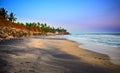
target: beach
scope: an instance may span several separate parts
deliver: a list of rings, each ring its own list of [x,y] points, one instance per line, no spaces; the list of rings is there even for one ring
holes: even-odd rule
[[[120,73],[120,66],[118,66],[110,62],[110,58],[107,55],[91,51],[79,47],[80,44],[76,42],[67,40],[63,38],[59,38],[58,36],[33,36],[31,37],[19,38],[3,41],[0,42],[0,73]]]
[[[120,66],[120,39],[119,41],[120,37],[119,33],[90,33],[92,34],[88,33],[90,34],[85,33],[87,34],[83,33],[85,34],[70,35],[66,35],[60,36],[69,40],[76,41],[74,42],[80,43],[79,47],[85,49],[96,52],[107,55],[108,56],[109,56],[111,62],[115,64]]]

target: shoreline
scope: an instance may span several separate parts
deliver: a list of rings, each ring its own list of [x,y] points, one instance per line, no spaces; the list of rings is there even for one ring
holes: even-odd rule
[[[116,65],[120,66],[120,57],[119,59],[120,51],[119,53],[120,49],[119,51],[120,48],[115,47],[111,47],[111,46],[99,43],[95,43],[86,41],[85,40],[79,41],[70,39],[66,39],[72,41],[79,43],[80,43],[79,47],[90,51],[96,52],[102,54],[104,54],[110,57],[110,61]],[[64,38],[66,37],[61,37]]]
[[[33,73],[31,72],[37,73],[41,72],[42,73],[51,73],[49,72],[56,73],[119,73],[120,71],[120,67],[115,65],[112,63],[110,61],[109,57],[106,55],[98,53],[81,48],[77,47],[79,46],[79,43],[72,41],[60,38],[57,37],[59,36],[48,36],[44,37],[36,36],[32,36],[34,37],[25,38],[21,40],[13,40],[5,42],[0,44],[0,52],[5,54],[0,54],[0,57],[1,55],[0,61],[2,57],[2,59],[8,62],[7,66],[8,70],[10,73],[14,72],[21,73]],[[2,68],[0,67],[0,68],[4,70],[4,66],[5,65],[0,64],[0,66],[3,66]],[[5,68],[6,70],[6,65]],[[1,69],[0,71],[1,73]],[[6,58],[7,57],[9,58]]]
[[[116,65],[120,66],[120,61],[119,54],[120,54],[119,50],[120,52],[119,48],[111,47],[107,45],[97,44],[93,43],[89,42],[91,43],[88,42],[88,43],[80,45],[78,46],[80,47],[91,51],[99,53],[104,54],[108,56],[109,56],[111,62]],[[91,47],[91,45],[92,45],[92,46]]]

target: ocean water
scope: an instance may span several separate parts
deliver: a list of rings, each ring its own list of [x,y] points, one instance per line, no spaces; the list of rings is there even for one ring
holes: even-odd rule
[[[90,50],[96,52],[108,55],[110,58],[112,63],[113,62],[115,64],[120,66],[120,33],[81,33],[83,34],[68,35],[64,35],[60,37],[65,38],[69,40],[75,41],[81,44],[78,46],[84,49]]]
[[[110,33],[105,33],[107,34],[103,33],[96,33],[92,34],[94,33],[89,34],[91,33],[86,34],[88,33],[83,33],[83,34],[69,35],[63,36],[66,38],[70,40],[73,40],[78,42],[85,41],[92,42],[98,44],[103,44],[108,45],[112,47],[120,48],[120,33],[112,33],[114,34]]]

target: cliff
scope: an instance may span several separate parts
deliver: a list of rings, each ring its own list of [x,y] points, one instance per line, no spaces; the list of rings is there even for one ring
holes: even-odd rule
[[[4,20],[0,20],[0,41],[3,40],[13,38],[24,37],[29,36],[33,34],[33,32],[27,29],[23,26],[15,23]]]

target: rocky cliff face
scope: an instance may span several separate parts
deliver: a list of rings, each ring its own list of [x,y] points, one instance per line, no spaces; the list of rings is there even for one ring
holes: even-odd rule
[[[13,38],[24,37],[29,36],[33,34],[34,33],[28,30],[23,30],[11,27],[7,26],[0,26],[0,41],[3,40]]]

